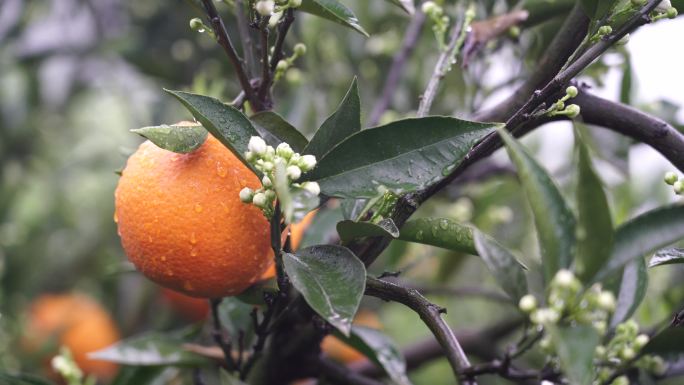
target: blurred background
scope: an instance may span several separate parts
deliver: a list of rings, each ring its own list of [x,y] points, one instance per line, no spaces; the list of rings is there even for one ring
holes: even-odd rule
[[[124,337],[151,330],[168,330],[199,318],[174,309],[153,284],[140,276],[126,263],[113,222],[113,194],[121,167],[142,140],[128,130],[187,119],[191,116],[161,88],[184,89],[230,101],[237,95],[239,86],[223,52],[209,36],[191,31],[188,20],[202,16],[191,3],[180,0],[2,0],[0,8],[0,369],[40,373],[40,360],[19,350],[30,303],[43,293],[82,292],[92,296],[110,312]],[[320,18],[299,14],[286,46],[303,41],[309,49],[276,87],[276,111],[308,135],[336,108],[354,76],[358,76],[364,117],[368,116],[380,92],[394,52],[399,48],[410,17],[384,1],[344,0],[372,36],[368,38]],[[684,19],[680,18],[641,28],[625,47],[613,50],[582,76],[602,96],[631,103],[680,127],[684,124],[684,73],[684,51],[678,48],[684,32]],[[531,69],[564,19],[565,10],[524,27],[519,36],[506,35],[484,47],[464,69],[456,65],[445,80],[431,113],[464,117],[505,98]],[[438,215],[475,223],[520,252],[523,259],[535,253],[528,210],[511,173],[486,179],[478,178],[455,186],[423,207],[417,215]],[[651,207],[678,200],[660,179],[672,166],[651,149],[604,130],[591,128],[600,172],[609,188],[616,224]],[[466,288],[478,286],[497,290],[480,260],[438,249],[394,242],[378,263],[377,271],[402,269],[406,280],[416,284]],[[428,24],[381,122],[413,115],[439,50]],[[555,123],[538,130],[524,140],[563,186],[573,186],[573,138],[570,123]],[[455,329],[481,327],[503,318],[513,310],[495,300],[453,293],[432,296],[435,301],[450,309],[448,320]],[[682,289],[666,291],[678,269],[652,271],[663,279],[652,279],[648,298],[638,316],[647,325],[663,319],[683,297]],[[384,329],[402,346],[429,335],[419,319],[398,305],[372,306]],[[414,373],[417,383],[446,384],[451,379],[446,363],[438,361]],[[516,1],[489,0],[476,2],[480,19],[504,13],[515,6]],[[335,227],[320,226],[305,235],[304,245],[323,238]],[[233,7],[218,4],[235,37]],[[337,216],[334,210],[321,210],[318,220],[324,225]],[[453,17],[460,6],[447,0],[447,9]],[[502,167],[508,164],[504,153],[493,157]]]

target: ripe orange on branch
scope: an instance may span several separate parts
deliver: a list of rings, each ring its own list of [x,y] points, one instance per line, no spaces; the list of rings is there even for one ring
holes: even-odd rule
[[[259,179],[229,150],[210,134],[202,146],[189,154],[178,154],[162,149],[147,141],[129,158],[115,193],[116,208],[115,215],[123,247],[129,259],[145,276],[161,285],[194,297],[216,298],[239,294],[259,278],[270,262],[270,235],[269,223],[258,208],[240,201],[238,192],[245,187],[255,189],[261,186]]]
[[[119,341],[119,332],[114,322],[106,310],[98,303],[89,297],[78,294],[63,294],[61,295],[43,295],[36,299],[29,307],[23,342],[24,349],[30,352],[40,352],[53,341],[57,346],[66,346],[70,350],[77,365],[87,374],[93,375],[100,379],[108,379],[114,376],[118,368],[116,364],[109,362],[90,359],[87,354],[107,347]],[[57,354],[57,350],[47,352],[51,356]],[[47,364],[52,357],[48,357]]]

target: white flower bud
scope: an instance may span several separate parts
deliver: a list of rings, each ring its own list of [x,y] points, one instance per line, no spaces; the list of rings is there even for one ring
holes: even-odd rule
[[[254,163],[256,159],[256,155],[251,151],[248,151],[244,153],[245,159],[250,163]]]
[[[643,334],[639,334],[634,340],[634,344],[637,349],[641,349],[642,348],[648,343],[650,339],[648,335]]]
[[[432,13],[433,12],[439,8],[435,2],[431,1],[425,1],[427,2],[423,3],[421,9],[423,13],[428,14]]]
[[[565,269],[560,269],[556,274],[553,279],[553,283],[557,285],[558,287],[563,288],[570,288],[576,283],[576,279],[573,273],[569,270]]]
[[[276,12],[278,13],[273,13],[270,17],[268,23],[269,27],[274,28],[283,16],[283,12]]]
[[[276,194],[274,190],[266,190],[264,193],[268,201],[271,202],[276,199]]]
[[[245,187],[239,192],[239,196],[240,200],[244,203],[251,203],[254,193],[249,187]]]
[[[547,324],[552,324],[558,322],[560,316],[558,312],[552,309],[547,308],[544,308],[533,311],[530,318],[533,323],[542,325]]]
[[[289,65],[287,61],[285,60],[279,60],[276,66],[276,70],[280,72],[286,71],[288,69]]]
[[[664,177],[665,184],[666,183],[670,185],[674,185],[674,183],[678,181],[679,178],[678,177],[676,173],[672,172],[667,172]]]
[[[278,155],[288,160],[291,158],[294,153],[294,152],[288,143],[283,142],[278,145],[275,151],[277,155]]]
[[[628,385],[630,384],[629,380],[625,375],[618,377],[610,384],[613,385]]]
[[[670,0],[662,0],[655,9],[655,11],[665,13],[663,12],[667,12],[672,6]]]
[[[275,151],[273,147],[271,146],[267,146],[265,156],[264,154],[265,159],[270,161],[273,160],[274,154],[275,156]]]
[[[261,167],[264,172],[269,172],[273,170],[274,166],[275,165],[271,162],[263,162],[263,163]]]
[[[201,32],[203,31],[205,27],[201,19],[199,18],[194,18],[190,20],[189,24],[191,29],[195,31],[199,31]]]
[[[634,358],[636,354],[634,350],[633,349],[628,347],[624,347],[620,352],[620,357],[624,360],[630,360]]]
[[[265,194],[260,192],[261,193],[256,193],[253,197],[253,204],[257,206],[258,207],[264,208],[266,205],[268,200]]]
[[[594,329],[601,335],[605,334],[605,333],[607,329],[607,325],[606,321],[594,321],[593,324]]]
[[[674,192],[679,195],[682,195],[684,192],[684,182],[680,180],[677,180],[673,185]]]
[[[606,347],[602,345],[598,345],[595,349],[595,354],[597,357],[601,359],[605,357],[607,352],[607,351]]]
[[[616,302],[615,297],[612,292],[606,291],[602,291],[597,298],[597,303],[600,308],[606,311],[611,311],[615,310]]]
[[[535,297],[532,294],[528,294],[524,296],[519,300],[519,309],[526,313],[529,313],[536,309],[537,305],[537,301]]]
[[[302,156],[299,162],[299,167],[305,172],[310,170],[314,168],[317,162],[316,159],[317,158],[313,155],[305,155],[303,156]]]
[[[307,48],[305,44],[301,43],[297,43],[294,47],[294,53],[299,56],[301,56],[305,54],[307,50]]]
[[[570,86],[566,88],[566,94],[571,98],[573,98],[577,96],[578,95],[578,91],[577,87],[574,86]]]
[[[305,182],[300,186],[304,189],[310,192],[314,195],[318,196],[320,193],[320,187],[318,183],[316,182]]]
[[[255,10],[262,16],[269,16],[274,12],[275,6],[275,2],[272,0],[259,0],[255,5]]]
[[[580,114],[581,110],[579,106],[575,104],[569,104],[565,109],[566,115],[571,118],[575,118],[576,117]]]
[[[261,182],[264,187],[270,187],[272,186],[272,182],[270,178],[268,176],[264,175]]]
[[[289,179],[293,181],[295,181],[301,177],[302,170],[297,166],[293,165],[286,167],[286,173]]]
[[[249,151],[255,154],[256,155],[262,155],[266,153],[266,149],[267,147],[265,141],[260,137],[256,136],[252,136],[249,141],[248,146]]]

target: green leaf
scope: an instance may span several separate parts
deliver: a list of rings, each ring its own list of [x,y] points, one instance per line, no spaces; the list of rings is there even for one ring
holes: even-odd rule
[[[346,336],[350,333],[352,320],[357,310],[365,289],[366,271],[364,264],[347,248],[334,245],[318,245],[299,250],[296,254],[284,253],[283,258],[285,270],[291,280],[293,285],[304,297],[307,302],[315,311]]]
[[[589,282],[604,265],[610,257],[613,246],[614,230],[607,198],[600,179],[593,168],[589,152],[578,132],[576,130],[576,138],[579,156],[579,172],[577,184],[578,226],[577,256],[578,274],[584,282]]]
[[[150,126],[137,129],[132,129],[131,132],[138,134],[149,140],[157,146],[166,150],[178,153],[189,153],[200,147],[206,139],[208,132],[200,125],[161,125],[159,126]]]
[[[7,385],[53,385],[54,383],[48,380],[35,376],[28,374],[14,374],[4,373],[0,372],[0,383]]]
[[[251,116],[250,119],[258,133],[267,143],[275,148],[279,144],[283,142],[288,143],[295,152],[301,153],[308,144],[306,137],[302,134],[293,126],[278,114],[271,111],[263,111]]]
[[[493,130],[496,124],[472,122],[449,117],[435,117],[430,117],[399,120],[383,126],[367,129],[351,136],[338,145],[319,161],[315,169],[305,176],[308,180],[318,180],[322,191],[327,195],[350,198],[376,197],[381,185],[397,194],[421,189],[441,179],[458,165],[473,145]]]
[[[473,228],[450,219],[444,218],[421,218],[406,222],[400,231],[399,239],[406,241],[425,244],[474,255],[478,255],[473,238]]]
[[[360,119],[361,113],[360,102],[357,81],[355,76],[346,95],[334,113],[329,117],[325,121],[315,133],[309,144],[304,151],[304,153],[314,155],[319,159],[323,158],[328,152],[345,139],[361,130],[361,123]]]
[[[618,296],[615,313],[613,315],[611,322],[611,327],[615,327],[616,325],[629,319],[634,313],[645,297],[648,285],[648,274],[646,265],[643,259],[638,259],[629,263],[625,268],[623,273]]]
[[[383,369],[394,384],[401,385],[410,385],[411,383],[406,373],[406,362],[401,352],[394,342],[386,335],[380,331],[375,329],[354,325],[356,326],[352,326],[350,338],[346,338],[335,332],[336,336],[369,358]]]
[[[388,1],[393,4],[394,4],[402,9],[407,13],[412,16],[415,12],[415,8],[413,0],[386,0]]]
[[[297,9],[329,20],[351,28],[367,37],[370,35],[360,26],[357,18],[351,10],[336,0],[303,0],[301,6]]]
[[[197,354],[185,350],[181,345],[186,341],[173,333],[162,333],[152,332],[126,339],[106,348],[89,354],[88,356],[92,359],[107,361],[128,365],[137,366],[174,365],[181,366],[197,366],[211,363],[210,360]]]
[[[133,384],[138,385],[163,385],[167,384],[178,375],[179,369],[174,367],[164,366],[122,366],[117,373],[116,378],[108,385],[129,385]]]
[[[357,199],[349,198],[347,199],[342,199],[340,204],[342,211],[344,219],[353,220],[359,220],[365,209],[369,201],[368,199]]]
[[[243,113],[231,106],[226,104],[215,98],[190,93],[181,91],[174,91],[165,89],[165,91],[177,98],[204,127],[208,131],[229,149],[249,168],[254,169],[244,158],[244,154],[248,149],[248,145],[249,141],[252,136],[259,136],[256,130],[248,119]]]
[[[350,220],[345,220],[338,223],[336,227],[341,240],[344,244],[354,239],[366,237],[384,237],[397,238],[399,235],[399,230],[394,222],[391,218],[385,218],[377,223],[365,222],[357,222]]]
[[[592,385],[594,369],[593,360],[595,349],[599,342],[599,336],[593,327],[589,325],[579,325],[572,327],[568,327],[548,326],[551,337],[559,357],[561,366],[570,383],[574,385]]]
[[[499,285],[508,296],[517,303],[522,296],[528,294],[527,283],[524,271],[525,267],[517,260],[513,254],[495,240],[482,232],[474,230],[474,243],[476,249],[490,271],[496,279]]]
[[[307,190],[300,187],[292,186],[288,180],[285,165],[278,162],[275,166],[273,183],[284,219],[287,224],[299,222],[305,215],[314,209],[319,205],[320,201],[319,197]]]
[[[663,355],[684,353],[684,327],[678,326],[671,326],[666,329],[655,336],[650,340],[642,350],[642,353],[647,354],[656,354]]]
[[[622,225],[616,230],[614,246],[611,257],[606,265],[597,275],[597,280],[603,279],[611,273],[620,269],[633,260],[644,256],[684,238],[684,205],[671,205],[652,210],[636,217]]]
[[[240,334],[244,333],[242,338],[245,346],[250,346],[255,337],[253,320],[250,314],[254,306],[247,304],[235,297],[228,297],[222,299],[218,309],[219,318],[223,327],[225,328],[231,340],[236,341],[240,338]]]
[[[329,244],[337,241],[336,223],[344,219],[340,207],[333,209],[323,208],[318,211],[306,231],[305,231],[301,242],[298,248],[303,248],[320,244]]]
[[[231,374],[227,372],[222,368],[221,368],[219,373],[220,383],[222,385],[247,385],[239,379],[236,375]]]
[[[506,145],[509,156],[516,166],[521,183],[525,191],[535,219],[535,224],[538,234],[542,259],[542,265],[546,282],[550,282],[552,278],[559,269],[569,268],[573,259],[575,243],[575,219],[571,211],[557,187],[546,172],[533,158],[505,129],[501,128],[499,132]]]
[[[684,263],[684,249],[678,248],[670,248],[668,249],[663,249],[656,252],[654,256],[650,260],[648,267],[650,268],[663,265],[676,264],[680,264]]]

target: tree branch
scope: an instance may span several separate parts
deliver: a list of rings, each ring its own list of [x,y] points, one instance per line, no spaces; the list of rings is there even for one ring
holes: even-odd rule
[[[238,56],[226,29],[225,25],[222,19],[218,14],[212,0],[202,0],[204,7],[209,19],[218,42],[222,47],[228,56],[236,72],[238,79],[247,98],[256,110],[261,110],[261,105],[257,99],[248,77],[243,66],[243,62]]]
[[[659,152],[681,171],[684,172],[684,135],[666,122],[626,105],[610,101],[596,96],[582,90],[577,97],[573,98],[571,102],[580,106],[582,119],[587,123],[604,127],[635,139],[650,146]]]
[[[390,301],[398,302],[410,308],[418,314],[440,343],[446,354],[447,359],[452,367],[454,373],[457,378],[463,378],[463,384],[477,385],[475,381],[471,379],[461,377],[465,370],[471,366],[469,361],[459,342],[451,329],[442,318],[441,315],[445,310],[430,302],[416,290],[405,288],[401,286],[374,278],[368,276],[366,287],[366,294]]]
[[[426,19],[426,15],[421,11],[417,10],[407,27],[403,42],[399,51],[394,55],[392,64],[389,71],[380,97],[374,106],[367,123],[368,126],[375,126],[379,121],[382,115],[387,109],[399,83],[407,61],[416,46]]]
[[[232,355],[232,346],[230,342],[225,340],[223,336],[220,318],[218,308],[221,302],[221,299],[209,299],[210,303],[212,318],[212,335],[215,342],[222,350],[227,368],[230,371],[239,370],[239,369]]]
[[[248,17],[245,12],[244,0],[236,0],[235,4],[236,8],[236,15],[238,31],[243,52],[245,59],[245,64],[250,77],[256,76],[257,68],[257,63],[254,55],[251,32],[247,23]]]

